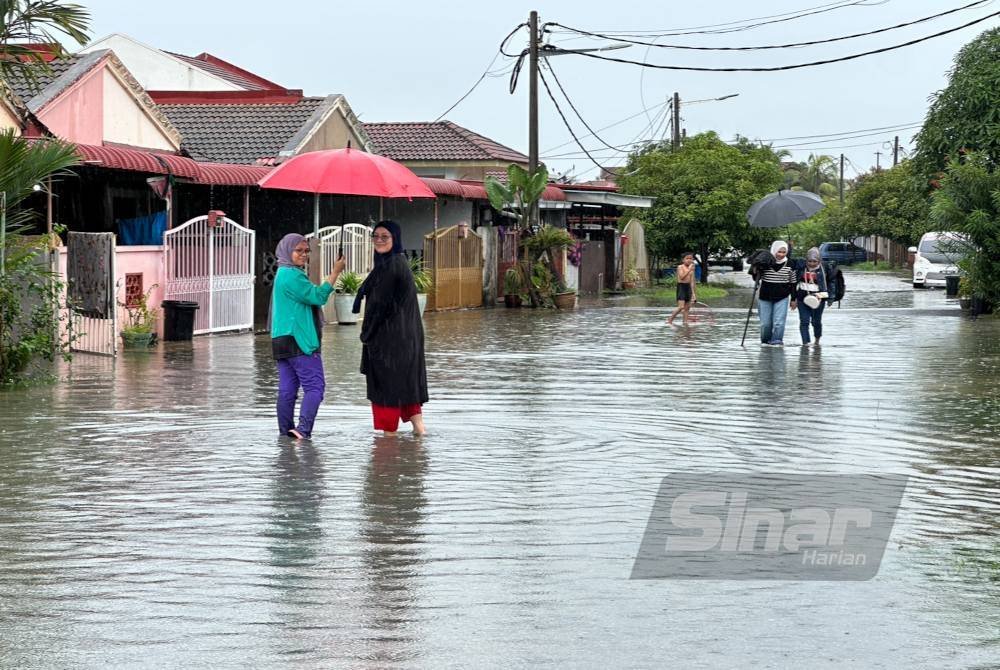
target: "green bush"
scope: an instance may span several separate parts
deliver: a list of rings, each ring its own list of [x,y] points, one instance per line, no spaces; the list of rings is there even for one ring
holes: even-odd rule
[[[414,257],[410,259],[410,266],[413,276],[417,292],[425,294],[428,293],[432,286],[432,276],[426,269],[423,260],[420,258]]]
[[[34,359],[53,361],[59,356],[69,361],[69,343],[60,340],[60,307],[58,298],[63,288],[41,262],[46,250],[45,241],[29,242],[21,237],[22,244],[8,245],[8,252],[16,248],[16,253],[7,256],[6,273],[0,277],[0,385],[7,385],[23,381],[29,366]]]
[[[352,295],[357,294],[363,281],[358,274],[350,271],[344,271],[339,276],[336,288],[338,292],[345,294]]]

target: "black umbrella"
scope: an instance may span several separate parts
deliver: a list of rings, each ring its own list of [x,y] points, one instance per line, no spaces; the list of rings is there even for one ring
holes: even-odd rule
[[[747,212],[747,220],[751,226],[759,228],[776,228],[785,226],[795,222],[809,218],[825,206],[821,197],[812,192],[804,191],[779,190],[764,197],[753,204]]]

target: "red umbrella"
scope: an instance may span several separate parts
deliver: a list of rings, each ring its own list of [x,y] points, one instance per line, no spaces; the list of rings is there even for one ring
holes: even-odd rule
[[[318,233],[319,225],[319,194],[329,194],[400,198],[436,198],[435,194],[408,168],[388,158],[349,148],[317,151],[300,154],[283,163],[257,183],[261,187],[316,193],[314,204],[314,231]]]

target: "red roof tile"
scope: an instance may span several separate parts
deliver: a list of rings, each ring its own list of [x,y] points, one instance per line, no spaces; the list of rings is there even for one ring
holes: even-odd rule
[[[398,161],[417,160],[440,161],[497,161],[526,164],[529,158],[521,153],[449,121],[434,122],[364,123],[364,128],[375,145],[377,152]]]

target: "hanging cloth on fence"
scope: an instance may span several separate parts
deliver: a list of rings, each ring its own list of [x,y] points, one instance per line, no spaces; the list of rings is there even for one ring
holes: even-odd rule
[[[110,318],[115,308],[114,279],[111,275],[112,257],[114,250],[114,233],[83,233],[70,231],[67,237],[67,273],[69,306],[82,315],[92,318]]]
[[[164,233],[167,227],[167,221],[166,210],[146,216],[116,221],[119,232],[119,242],[122,246],[141,245],[162,245]]]

